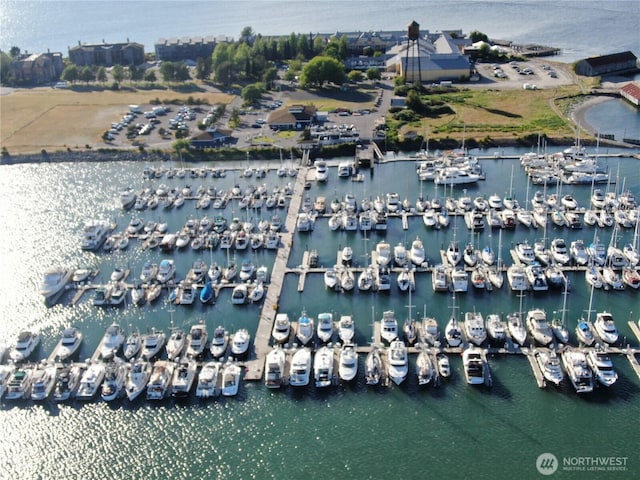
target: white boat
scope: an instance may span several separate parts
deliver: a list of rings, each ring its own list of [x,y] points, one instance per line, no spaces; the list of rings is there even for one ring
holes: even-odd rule
[[[446,267],[442,264],[437,264],[432,270],[432,287],[434,291],[449,291],[449,282]]]
[[[313,361],[314,381],[316,387],[326,387],[331,385],[333,381],[333,369],[334,359],[333,350],[327,346],[322,346],[316,353]]]
[[[551,255],[554,260],[561,265],[568,265],[571,259],[570,255],[567,248],[565,241],[561,238],[554,238],[551,243],[550,250]]]
[[[408,373],[408,351],[406,346],[402,340],[397,339],[392,341],[387,351],[387,359],[388,375],[391,380],[397,385],[401,384],[405,379]]]
[[[52,305],[57,300],[73,276],[74,272],[73,270],[61,267],[48,269],[45,273],[42,282],[39,288],[39,292],[44,298],[46,305]]]
[[[530,285],[531,289],[535,291],[547,291],[549,287],[545,272],[542,266],[536,261],[535,261],[525,267],[525,274],[527,279],[528,285]]]
[[[160,351],[164,346],[166,340],[166,336],[164,332],[151,329],[152,330],[142,336],[142,346],[141,357],[147,360],[150,360],[158,355]]]
[[[507,315],[507,327],[510,335],[513,340],[520,346],[524,346],[527,338],[527,331],[523,321],[522,320],[522,316],[521,312],[513,312]]]
[[[358,357],[354,345],[349,343],[345,343],[340,350],[338,365],[338,374],[340,379],[347,382],[352,381],[357,376],[358,366]]]
[[[5,394],[5,400],[16,400],[28,398],[31,391],[32,381],[34,368],[30,366],[18,366],[10,375],[8,379]]]
[[[393,256],[394,262],[397,267],[404,267],[408,262],[409,257],[406,249],[403,243],[398,243],[393,249]]]
[[[475,312],[466,312],[465,315],[464,327],[466,336],[468,340],[477,346],[479,346],[486,340],[487,334],[482,313],[473,311]]]
[[[524,267],[516,264],[513,264],[508,267],[507,272],[507,279],[511,290],[516,291],[524,291],[528,289],[528,285],[526,277],[526,273]]]
[[[623,267],[621,276],[622,276],[623,283],[627,286],[631,288],[636,289],[640,288],[640,274],[634,267],[628,266],[627,267]]]
[[[381,337],[383,341],[389,344],[395,340],[398,336],[398,325],[397,320],[395,317],[395,313],[391,310],[383,311],[383,315],[381,321],[380,331]]]
[[[454,185],[474,183],[480,179],[480,175],[472,173],[457,167],[447,167],[438,171],[434,178],[434,183],[437,185]]]
[[[451,266],[455,266],[459,263],[462,258],[462,254],[456,241],[452,241],[447,248],[445,253],[447,261]]]
[[[328,312],[323,312],[318,314],[317,319],[318,319],[317,332],[318,337],[321,342],[326,343],[332,340],[333,332],[334,328],[333,321],[333,314]]]
[[[178,363],[175,367],[171,381],[171,396],[180,398],[188,396],[195,381],[198,366],[196,360],[192,358],[186,359]]]
[[[249,347],[250,343],[250,335],[248,330],[244,328],[241,328],[234,333],[231,339],[231,344],[230,348],[232,357],[238,358],[243,357],[248,354]]]
[[[606,311],[596,312],[596,318],[594,324],[595,331],[602,340],[609,344],[617,343],[619,335],[612,314]]]
[[[489,338],[497,344],[504,344],[506,338],[507,330],[505,322],[503,322],[500,314],[492,313],[487,315],[486,322],[486,331]]]
[[[416,360],[416,372],[419,385],[427,385],[433,381],[435,374],[435,367],[432,363],[431,358],[426,348],[421,348]]]
[[[370,291],[375,283],[373,270],[370,266],[366,266],[359,275],[357,281],[358,289],[362,291]]]
[[[294,387],[299,386],[305,386],[309,384],[311,373],[311,352],[309,348],[304,347],[297,350],[292,356],[289,374],[289,384]]]
[[[27,359],[34,351],[39,344],[40,340],[40,335],[37,333],[29,331],[21,331],[15,345],[10,352],[10,357],[13,362],[21,362]]]
[[[122,346],[125,340],[124,332],[118,324],[112,323],[106,330],[100,345],[100,355],[102,359],[107,360],[115,356]]]
[[[115,227],[116,226],[105,220],[96,220],[89,220],[84,226],[83,231],[83,236],[81,244],[81,249],[89,251],[94,251],[100,248]]]
[[[140,359],[133,362],[127,376],[125,386],[125,390],[128,400],[131,401],[135,400],[146,387],[151,375],[152,369],[153,367],[151,363],[142,359]]]
[[[286,343],[289,339],[291,327],[291,323],[288,314],[284,313],[277,313],[272,330],[272,337],[276,343]]]
[[[297,340],[303,345],[305,345],[313,338],[314,332],[314,322],[312,318],[308,316],[305,310],[303,310],[298,320],[296,335]]]
[[[206,325],[203,320],[200,322],[191,326],[186,341],[186,356],[196,358],[203,354],[208,338],[208,333]]]
[[[526,325],[530,333],[536,342],[542,345],[548,345],[553,339],[553,332],[548,324],[545,311],[541,309],[532,309],[527,312]]]
[[[443,353],[441,353],[436,356],[437,367],[439,375],[444,378],[449,378],[451,375],[451,371],[449,359],[447,355]]]
[[[282,386],[284,378],[285,358],[285,351],[277,344],[267,355],[265,359],[265,365],[264,369],[265,375],[264,380],[266,388],[279,388]]]
[[[367,355],[365,362],[365,378],[367,385],[377,385],[380,380],[382,372],[382,363],[379,351],[377,347],[373,345],[370,351]]]
[[[576,335],[579,341],[583,344],[587,346],[591,346],[595,342],[595,338],[593,332],[591,322],[588,320],[581,319],[576,327]]]
[[[585,266],[589,261],[589,255],[586,249],[584,242],[580,239],[572,241],[570,245],[570,254],[572,258],[576,265],[581,266]]]
[[[593,391],[594,385],[593,375],[587,363],[585,354],[575,349],[564,350],[562,354],[562,361],[568,376],[573,386],[577,393],[589,393]]]
[[[138,331],[135,331],[128,335],[126,339],[124,344],[123,351],[124,358],[128,360],[136,356],[140,351],[142,347],[142,337]]]
[[[385,266],[389,265],[392,256],[391,252],[391,248],[389,243],[385,241],[380,241],[376,246],[376,261],[377,265],[381,266]]]
[[[69,327],[64,330],[61,338],[55,348],[53,357],[58,361],[63,361],[71,357],[78,350],[83,339],[83,335],[81,331],[74,327]]]
[[[324,282],[326,287],[331,289],[335,289],[337,287],[339,280],[336,268],[331,266],[330,268],[326,269],[324,273]]]
[[[410,256],[411,261],[414,265],[421,266],[425,261],[425,250],[422,242],[420,238],[416,236],[416,239],[412,242],[409,256]]]
[[[535,255],[533,249],[527,241],[523,241],[525,242],[520,242],[516,243],[515,250],[516,255],[521,262],[527,265],[531,264],[535,259]]]
[[[315,177],[316,181],[321,182],[326,182],[328,179],[328,170],[326,161],[319,159],[314,162],[315,172]]]
[[[119,397],[124,392],[128,371],[131,366],[119,359],[114,359],[114,361],[107,363],[105,374],[101,389],[101,396],[104,401],[112,401]]]
[[[220,363],[216,361],[211,361],[204,364],[198,376],[198,380],[195,394],[197,398],[210,398],[216,395],[216,390],[217,380],[220,369]]]
[[[352,315],[341,315],[338,324],[338,335],[340,339],[343,343],[350,343],[353,341],[355,334],[355,326]]]
[[[53,390],[52,397],[54,401],[59,402],[66,401],[74,396],[77,388],[79,386],[80,380],[84,372],[84,366],[80,364],[69,364],[62,367],[59,372],[57,377],[56,384]]]
[[[468,384],[473,385],[479,385],[487,383],[489,374],[489,367],[483,350],[473,347],[471,347],[463,351],[462,355],[465,378]]]
[[[409,272],[408,268],[404,268],[397,274],[397,285],[400,290],[404,292],[410,289],[411,283]]]
[[[614,368],[614,366],[608,354],[604,351],[600,349],[590,349],[586,355],[588,364],[599,383],[606,387],[612,386],[618,379],[618,375]]]
[[[55,385],[57,376],[57,369],[55,365],[43,363],[35,368],[32,375],[31,399],[35,401],[42,401],[48,398],[52,391]]]
[[[106,371],[105,363],[97,362],[88,365],[80,380],[80,384],[74,398],[81,400],[89,400],[93,398],[101,387]]]
[[[170,360],[175,360],[179,358],[184,350],[185,346],[186,346],[187,336],[184,330],[180,328],[172,328],[171,333],[167,342],[166,346],[167,358]]]
[[[239,283],[233,288],[231,298],[231,303],[235,305],[241,305],[246,303],[248,298],[248,288],[247,284],[243,283]]]
[[[550,382],[556,385],[560,385],[564,377],[564,373],[563,373],[559,358],[554,350],[538,349],[535,352],[535,358],[546,381]]]
[[[158,271],[156,277],[157,281],[162,284],[166,283],[174,277],[176,271],[175,262],[171,259],[163,259],[160,263],[158,267]]]
[[[160,360],[155,362],[146,389],[146,400],[162,400],[168,395],[171,382],[175,368],[175,363],[168,361]]]
[[[450,280],[449,278],[450,284],[454,292],[463,293],[468,291],[469,278],[469,274],[462,268],[456,268],[458,267],[449,269]]]
[[[340,278],[340,287],[343,292],[348,292],[354,289],[355,283],[355,275],[353,271],[350,267],[346,266],[340,268],[339,274]]]

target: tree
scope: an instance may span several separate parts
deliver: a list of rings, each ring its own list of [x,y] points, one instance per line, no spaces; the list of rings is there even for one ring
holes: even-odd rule
[[[176,69],[176,65],[172,62],[165,61],[161,65],[159,70],[162,77],[164,81],[169,83],[174,81]]]
[[[274,67],[269,67],[269,68],[265,70],[262,76],[262,80],[266,88],[271,89],[269,88],[273,88],[273,84],[278,77],[277,69]]]
[[[75,64],[71,64],[64,68],[61,76],[62,80],[73,83],[77,81],[79,77],[79,72],[77,67]]]
[[[107,81],[107,75],[105,67],[99,67],[96,77],[99,82],[104,83]]]
[[[237,108],[234,108],[230,114],[229,120],[229,124],[232,128],[236,128],[240,125],[241,121],[241,119],[239,111]]]
[[[216,71],[221,64],[225,62],[231,61],[232,57],[231,45],[228,43],[218,43],[215,48],[212,55],[212,71]]]
[[[345,73],[343,64],[334,58],[323,56],[318,56],[309,61],[302,70],[300,77],[300,82],[303,87],[308,86],[321,86],[328,82],[336,84],[342,84],[345,79]]]
[[[144,69],[141,68],[134,65],[130,65],[128,68],[130,80],[136,82],[142,80],[144,75]]]
[[[175,67],[174,76],[174,80],[178,82],[185,82],[191,80],[191,76],[187,66],[184,62],[179,62]]]
[[[11,65],[12,61],[11,57],[4,52],[0,52],[0,83],[8,83],[11,79]]]
[[[205,58],[199,57],[197,59],[196,74],[196,78],[201,80],[206,79],[209,77],[212,71],[212,57]]]
[[[235,70],[233,64],[229,61],[225,61],[217,67],[215,71],[215,75],[216,81],[222,84],[227,87],[231,85],[235,79],[236,75]]]
[[[112,69],[111,74],[116,83],[120,84],[123,80],[125,77],[125,71],[123,66],[121,65],[115,65]]]
[[[144,77],[144,81],[148,82],[153,83],[157,81],[157,78],[154,70],[149,70],[145,73]]]
[[[489,42],[489,39],[487,35],[481,32],[477,31],[473,31],[470,35],[470,38],[473,43],[475,43],[479,41]]]
[[[264,91],[264,86],[260,83],[256,83],[245,86],[242,90],[242,97],[245,104],[249,105],[255,103],[260,100]]]
[[[244,27],[240,35],[240,42],[241,42],[249,44],[254,34],[252,27],[248,26],[247,26],[245,27]]]
[[[353,70],[348,73],[348,79],[353,82],[361,82],[364,78],[364,76],[362,72],[357,70]]]
[[[21,52],[21,50],[20,48],[16,46],[12,46],[9,51],[10,56],[13,58],[15,58],[19,56]]]
[[[85,66],[80,69],[78,77],[79,80],[84,82],[88,84],[88,83],[93,81],[95,78],[92,68],[88,66]]]
[[[372,80],[380,80],[381,78],[381,73],[379,69],[374,67],[370,68],[366,70],[366,75],[367,79]]]

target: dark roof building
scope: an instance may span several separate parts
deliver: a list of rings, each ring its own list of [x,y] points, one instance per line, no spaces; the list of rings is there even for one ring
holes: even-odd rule
[[[199,58],[206,58],[211,56],[217,43],[221,41],[229,41],[228,37],[222,37],[218,40],[212,36],[203,37],[195,36],[196,37],[172,38],[166,39],[160,38],[154,46],[157,60],[168,61],[196,60]]]
[[[638,58],[630,51],[623,52],[607,55],[592,57],[578,61],[575,68],[576,74],[587,76],[596,76],[617,73],[624,73],[638,70]]]
[[[126,43],[104,44],[80,44],[69,49],[69,58],[74,65],[83,66],[90,66],[97,65],[109,67],[116,65],[139,65],[145,62],[144,46],[138,43],[131,42]]]
[[[272,129],[287,130],[301,130],[312,125],[316,120],[317,109],[315,106],[307,105],[291,105],[290,107],[277,110],[272,112],[267,119],[267,123]]]
[[[229,129],[223,129],[215,127],[216,128],[210,128],[190,138],[190,146],[196,149],[215,148],[230,143],[232,136],[232,131]]]
[[[46,53],[24,55],[19,58],[14,60],[11,65],[11,73],[14,80],[19,83],[34,85],[49,83],[59,78],[64,68],[62,52]]]
[[[627,83],[620,91],[621,96],[637,107],[640,106],[640,85],[633,83]]]

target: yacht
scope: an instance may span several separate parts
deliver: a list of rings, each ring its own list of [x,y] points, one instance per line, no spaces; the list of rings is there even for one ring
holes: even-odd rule
[[[321,182],[326,182],[328,179],[328,170],[326,161],[319,159],[314,162],[315,170],[315,177],[316,181]]]
[[[157,274],[156,278],[158,282],[164,284],[171,280],[174,276],[176,271],[175,262],[170,259],[163,259],[159,265]]]
[[[511,290],[516,291],[524,291],[528,289],[525,268],[517,264],[513,264],[507,268],[507,279]]]
[[[180,398],[188,396],[194,383],[198,366],[196,360],[192,358],[181,361],[175,367],[171,382],[171,396]]]
[[[387,351],[387,364],[389,377],[396,385],[400,385],[405,379],[408,373],[408,351],[406,346],[402,340],[396,339],[390,343],[390,345]]]
[[[520,312],[514,312],[507,315],[507,327],[510,335],[513,340],[520,346],[524,346],[527,338],[527,331],[523,321],[522,320],[522,316]]]
[[[416,372],[418,380],[418,385],[428,385],[433,380],[434,376],[434,366],[432,363],[430,356],[428,352],[425,348],[421,348],[416,360]]]
[[[307,345],[313,337],[314,333],[314,322],[312,318],[308,316],[305,310],[303,310],[299,318],[296,333],[296,339],[303,345]]]
[[[208,338],[208,334],[206,325],[203,320],[191,327],[186,340],[186,356],[196,358],[203,354]]]
[[[391,248],[389,243],[384,241],[380,241],[376,246],[376,261],[377,265],[381,266],[385,266],[389,265],[391,258]]]
[[[425,250],[422,242],[420,238],[416,237],[416,239],[412,242],[409,256],[411,260],[414,265],[421,266],[425,261]]]
[[[536,261],[535,261],[525,267],[525,273],[528,283],[533,291],[547,291],[549,287],[545,272],[542,266]]]
[[[453,185],[475,183],[480,179],[480,175],[472,173],[457,167],[447,167],[438,171],[434,178],[434,183],[437,185]]]
[[[135,331],[130,334],[127,337],[124,344],[123,351],[124,358],[128,360],[136,356],[140,351],[142,347],[142,337],[138,331]]]
[[[53,391],[52,397],[54,401],[58,402],[65,401],[74,396],[77,388],[79,386],[80,380],[84,372],[84,366],[80,364],[69,364],[62,367],[57,377],[56,384]]]
[[[458,292],[463,293],[468,291],[469,278],[469,274],[462,268],[450,268],[450,284],[454,292]]]
[[[518,242],[515,247],[516,255],[521,262],[527,265],[531,264],[535,259],[535,255],[533,249],[528,242],[524,241],[525,242]]]
[[[453,314],[445,327],[445,337],[447,344],[451,347],[458,347],[462,342],[462,333],[457,320]]]
[[[442,264],[437,264],[432,271],[432,287],[434,291],[449,291],[449,282],[447,274],[446,267]]]
[[[146,389],[146,400],[163,400],[168,393],[174,371],[175,369],[175,364],[170,361],[159,360],[155,362]]]
[[[88,366],[81,377],[78,389],[75,395],[75,398],[81,400],[88,400],[92,399],[100,388],[104,379],[106,371],[105,363],[99,362],[88,364]]]
[[[583,344],[587,346],[591,346],[595,342],[595,338],[593,334],[592,325],[590,321],[586,320],[580,320],[576,328],[576,335],[579,341]]]
[[[222,370],[222,377],[221,392],[223,396],[234,396],[238,394],[241,374],[241,368],[237,363],[227,360]]]
[[[105,376],[101,388],[101,398],[106,401],[111,401],[119,397],[124,390],[130,365],[118,359],[114,359],[114,361],[108,363],[106,367]]]
[[[365,378],[367,385],[376,385],[379,383],[382,371],[382,363],[380,355],[378,348],[374,345],[372,346],[370,351],[367,355],[365,362]]]
[[[122,346],[125,340],[124,332],[118,324],[112,323],[106,330],[100,346],[100,354],[102,359],[107,360],[115,356]]]
[[[115,227],[109,221],[103,220],[90,220],[84,225],[83,232],[83,238],[81,244],[81,249],[89,251],[94,251],[100,248]]]
[[[585,354],[575,349],[564,350],[562,357],[562,361],[568,376],[573,386],[577,393],[589,393],[593,391],[594,385],[593,375],[587,363]]]
[[[218,375],[220,370],[220,363],[216,361],[211,361],[204,364],[198,376],[198,381],[196,387],[196,392],[195,394],[197,398],[209,398],[215,396]]]
[[[74,272],[72,269],[59,267],[53,268],[47,270],[44,275],[43,280],[39,288],[39,292],[44,298],[46,305],[52,305],[58,299],[73,276]]]
[[[446,379],[451,376],[451,371],[449,359],[447,355],[443,353],[441,353],[436,356],[437,366],[438,372],[440,376]]]
[[[482,314],[474,311],[475,312],[466,312],[465,315],[464,327],[466,336],[468,340],[477,346],[479,346],[487,339],[487,333],[484,324],[484,320]]]
[[[582,240],[578,239],[579,240],[572,241],[570,245],[570,254],[572,258],[576,265],[581,266],[586,266],[588,263],[590,258],[585,245]]]
[[[282,386],[284,379],[285,357],[286,357],[285,352],[279,345],[275,345],[273,349],[268,353],[265,360],[264,375],[265,386],[268,388],[279,388]]]
[[[339,320],[338,325],[338,333],[340,340],[344,343],[351,343],[355,335],[355,326],[352,315],[342,315]]]
[[[315,387],[326,387],[331,385],[333,381],[333,369],[334,359],[333,350],[327,346],[323,346],[316,352],[313,363],[314,377]]]
[[[317,334],[320,341],[324,343],[331,341],[333,334],[333,315],[327,312],[323,312],[318,314]]]
[[[548,345],[553,339],[553,333],[547,321],[545,312],[541,309],[534,309],[527,312],[526,323],[528,329],[535,341],[542,345]]]
[[[394,262],[397,267],[404,267],[408,262],[408,254],[406,249],[403,243],[398,243],[395,247],[394,245],[393,254]]]
[[[501,344],[505,343],[507,331],[506,324],[503,322],[500,314],[492,313],[487,315],[486,322],[486,331],[489,338],[497,344]]]
[[[618,379],[618,375],[608,354],[604,351],[600,349],[590,349],[586,355],[588,364],[599,383],[606,387],[612,386]]]
[[[53,357],[58,361],[64,361],[74,355],[79,348],[83,338],[82,332],[78,329],[74,327],[69,327],[64,330],[61,338],[55,348]]]
[[[57,373],[56,365],[43,363],[34,369],[32,376],[31,400],[40,401],[47,399],[51,393],[56,383]]]
[[[469,349],[464,350],[462,355],[464,372],[467,383],[471,385],[481,385],[487,383],[489,373],[488,371],[489,367],[483,350],[473,347],[467,348]]]
[[[214,329],[211,341],[210,350],[213,358],[219,358],[225,355],[227,349],[229,338],[228,332],[226,330],[223,326],[219,326]]]
[[[339,354],[338,373],[340,379],[347,382],[351,381],[356,377],[358,368],[358,356],[354,345],[350,343],[345,343],[342,347]]]
[[[37,333],[29,331],[22,331],[19,335],[16,344],[10,352],[10,357],[13,362],[21,362],[27,359],[34,351],[39,344],[40,340],[40,335]]]
[[[272,330],[272,337],[276,343],[285,343],[289,340],[291,325],[288,315],[285,313],[277,313]]]
[[[231,298],[231,303],[234,305],[242,305],[247,302],[248,294],[248,285],[244,283],[239,283],[233,288]]]
[[[133,362],[127,376],[125,386],[125,390],[128,400],[131,401],[135,400],[146,387],[151,375],[152,369],[153,367],[151,363],[142,359],[140,359]]]
[[[239,358],[243,357],[248,354],[249,347],[250,343],[250,335],[248,329],[242,328],[236,331],[231,339],[231,355],[234,357]]]
[[[440,338],[440,334],[438,324],[435,318],[426,316],[426,308],[425,313],[422,318],[422,323],[421,342],[425,342],[431,345],[439,344]]]
[[[545,380],[559,386],[564,377],[564,374],[561,367],[559,358],[554,350],[536,349],[535,352],[535,357]]]
[[[297,350],[292,356],[289,374],[289,384],[292,386],[307,386],[310,380],[311,368],[311,352],[309,348],[304,347]]]
[[[153,263],[150,261],[146,261],[142,268],[141,273],[139,278],[143,283],[147,283],[151,282],[156,279],[158,272],[159,268],[158,264]]]
[[[8,378],[5,394],[5,400],[16,400],[28,398],[30,394],[31,390],[33,374],[34,370],[33,367],[22,366],[18,366]]]
[[[166,338],[165,332],[152,329],[146,334],[142,335],[142,348],[141,357],[147,360],[150,360],[158,355],[160,351],[164,346]]]
[[[570,255],[567,249],[564,239],[560,238],[556,238],[552,240],[550,249],[551,255],[554,260],[561,265],[568,265],[571,259]]]
[[[324,282],[326,287],[332,289],[337,288],[339,280],[336,268],[331,266],[330,268],[326,269],[324,273]]]
[[[184,349],[186,344],[186,340],[187,336],[184,330],[180,328],[172,328],[171,333],[167,342],[166,346],[167,358],[170,360],[174,360],[178,359],[181,355]]]
[[[596,319],[594,323],[595,331],[602,340],[609,344],[613,344],[617,342],[619,335],[612,314],[606,311],[596,313]]]
[[[381,337],[383,341],[389,344],[395,340],[398,336],[398,324],[395,315],[394,311],[388,310],[383,312],[380,329],[381,331]]]

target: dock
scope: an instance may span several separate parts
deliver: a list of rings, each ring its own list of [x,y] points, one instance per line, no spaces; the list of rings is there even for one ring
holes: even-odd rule
[[[529,362],[533,372],[536,381],[539,388],[544,388],[547,386],[543,374],[537,361],[535,357],[535,349],[523,348],[522,351],[527,358]]]

